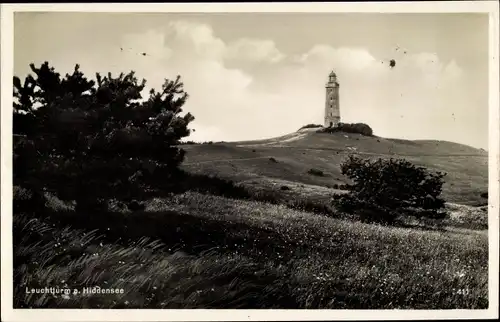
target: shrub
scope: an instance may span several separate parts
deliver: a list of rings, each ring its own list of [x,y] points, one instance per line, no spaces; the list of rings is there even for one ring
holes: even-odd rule
[[[308,174],[314,175],[317,176],[324,176],[324,172],[321,170],[313,168],[312,168],[308,170]]]
[[[269,160],[274,163],[277,163],[278,162],[275,158],[271,157],[270,156]]]
[[[282,186],[281,185],[280,190],[285,191],[291,190],[290,187],[286,186]]]
[[[320,133],[333,133],[338,132],[355,133],[360,134],[366,136],[373,136],[373,131],[369,125],[362,123],[352,123],[354,124],[346,123],[340,123],[337,125],[338,126],[319,129],[317,132]]]
[[[488,199],[488,192],[484,192],[480,194],[481,198]]]
[[[442,191],[443,179],[446,174],[440,172],[432,173],[423,167],[418,167],[403,159],[376,160],[362,159],[351,155],[341,165],[342,174],[347,175],[354,183],[348,186],[349,194],[335,195],[333,199],[334,204],[341,210],[350,213],[356,213],[368,219],[389,222],[393,221],[397,215],[403,212],[411,212],[414,208],[427,216],[439,217],[438,211],[444,208],[444,200],[439,197]]]

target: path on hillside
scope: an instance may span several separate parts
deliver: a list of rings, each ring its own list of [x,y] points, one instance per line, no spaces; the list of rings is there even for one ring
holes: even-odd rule
[[[210,160],[198,161],[192,162],[182,163],[182,165],[192,165],[205,163],[216,162],[221,162],[240,161],[246,160],[263,159],[268,159],[272,157],[270,156],[260,156],[262,157],[245,158],[227,159],[220,159]]]
[[[321,148],[317,147],[313,148],[309,147],[293,146],[271,146],[249,145],[237,145],[237,147],[245,147],[249,148],[253,147],[257,148],[258,147],[268,148],[270,147],[275,148],[301,150],[317,150],[328,151],[349,152],[359,154],[371,155],[394,156],[410,156],[418,157],[423,156],[428,157],[426,156],[447,157],[467,157],[471,156],[476,157],[483,157],[488,158],[488,155],[470,154],[412,154],[390,153],[361,152],[354,149],[345,148],[347,149],[333,148]]]
[[[319,150],[330,151],[349,152],[357,154],[373,155],[390,156],[396,156],[419,157],[427,157],[431,156],[440,157],[469,157],[471,156],[488,158],[488,155],[470,154],[412,154],[390,153],[382,153],[366,152],[362,152],[352,149],[346,149],[324,148],[319,148],[297,147],[278,147],[281,148],[291,148],[299,150]]]
[[[350,152],[354,154],[369,155],[381,156],[398,157],[455,157],[469,157],[471,156],[488,158],[488,155],[484,156],[473,154],[465,154],[461,155],[457,154],[450,155],[444,154],[395,154],[365,152],[361,152],[354,150],[348,150],[328,148],[307,148],[285,147],[275,147],[278,148],[292,148],[298,150],[325,150],[329,151]],[[193,165],[206,163],[219,162],[247,161],[250,160],[262,159],[277,158],[276,156],[272,155],[266,156],[261,156],[249,158],[237,158],[219,159],[188,162],[182,164],[185,165]]]

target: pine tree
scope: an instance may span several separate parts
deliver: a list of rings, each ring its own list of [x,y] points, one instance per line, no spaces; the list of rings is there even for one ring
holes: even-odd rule
[[[174,81],[166,79],[160,91],[151,90],[147,99],[143,99],[142,94],[146,85],[146,80],[138,81],[133,71],[113,77],[110,72],[104,77],[97,73],[95,81],[87,79],[76,64],[73,74],[68,74],[63,78],[46,61],[40,68],[30,65],[34,76],[28,74],[23,83],[18,77],[14,77],[14,131],[15,137],[14,184],[26,187],[39,194],[46,190],[54,193],[63,200],[76,200],[79,208],[88,210],[100,208],[108,198],[129,199],[166,180],[175,172],[184,157],[184,151],[177,146],[182,138],[190,134],[188,126],[195,118],[189,113],[181,116],[183,106],[188,98],[179,75]]]

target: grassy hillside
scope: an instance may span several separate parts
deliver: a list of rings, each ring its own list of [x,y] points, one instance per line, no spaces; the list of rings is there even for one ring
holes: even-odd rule
[[[18,215],[14,217],[15,256],[15,307],[106,308],[311,308],[429,309],[487,308],[488,259],[487,233],[483,231],[434,231],[387,227],[343,220],[292,210],[282,206],[190,193],[149,201],[144,212],[84,214],[65,210],[34,218]],[[51,296],[27,294],[24,287],[46,285],[79,288],[87,286],[124,289],[124,294],[82,296],[78,295]]]
[[[278,180],[324,187],[332,187],[336,184],[344,184],[346,179],[341,175],[339,166],[343,158],[350,154],[356,154],[364,157],[375,158],[402,157],[414,163],[436,171],[448,172],[443,190],[443,195],[447,201],[471,205],[485,204],[485,200],[479,196],[488,189],[488,155],[486,151],[451,142],[422,140],[414,141],[363,136],[358,134],[336,133],[316,133],[314,129],[306,129],[281,137],[267,140],[194,145],[186,145],[187,157],[183,166],[186,170],[198,173],[214,174],[244,183],[270,188],[269,183]],[[312,168],[324,171],[324,176],[315,176],[307,173]]]
[[[487,189],[487,157],[485,152],[461,145],[445,142],[395,140],[349,134],[320,134],[308,129],[279,138],[261,141],[192,145],[184,145],[188,153],[183,168],[190,172],[231,179],[238,185],[213,184],[209,176],[186,176],[188,191],[145,201],[145,210],[132,211],[117,207],[97,212],[76,212],[71,202],[65,203],[47,193],[47,209],[43,211],[14,213],[14,307],[19,308],[201,308],[360,309],[483,309],[488,307],[488,250],[487,213],[484,207],[472,207],[463,204],[484,203],[479,194]],[[331,205],[331,193],[340,192],[334,184],[345,183],[338,165],[351,152],[370,157],[404,157],[415,163],[448,173],[444,194],[447,201],[448,217],[442,221],[425,222],[410,218],[398,226],[384,226],[353,221],[332,209],[325,215],[323,209],[305,206]],[[27,293],[26,288],[42,288],[48,285],[80,289],[88,287],[123,289],[123,293],[82,295],[67,294],[57,295]],[[214,195],[216,188],[232,190],[231,198]],[[18,201],[27,193],[15,188],[14,197]],[[253,200],[244,200],[243,190],[249,192]],[[205,184],[204,194],[192,191]],[[309,174],[311,169],[323,171]]]

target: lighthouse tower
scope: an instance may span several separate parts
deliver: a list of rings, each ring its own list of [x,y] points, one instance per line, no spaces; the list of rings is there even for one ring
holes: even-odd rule
[[[327,81],[326,86],[326,95],[325,110],[324,127],[333,127],[337,126],[340,122],[339,94],[339,84],[337,81],[337,76],[333,70],[329,75],[328,83]]]

